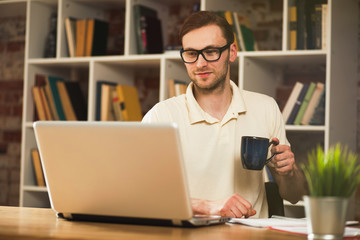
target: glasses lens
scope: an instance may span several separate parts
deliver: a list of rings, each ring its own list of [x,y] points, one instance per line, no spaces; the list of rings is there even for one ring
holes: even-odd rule
[[[215,61],[219,59],[220,55],[220,50],[218,49],[206,49],[202,51],[204,56],[207,61]]]
[[[196,51],[190,50],[186,50],[182,52],[182,56],[184,61],[187,62],[195,62],[197,60],[198,54]]]

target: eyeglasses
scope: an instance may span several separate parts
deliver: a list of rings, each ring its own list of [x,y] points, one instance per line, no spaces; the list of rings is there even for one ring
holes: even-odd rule
[[[222,47],[207,47],[203,49],[199,50],[195,50],[193,49],[187,50],[181,49],[180,52],[181,57],[184,63],[193,63],[197,61],[200,53],[207,62],[213,62],[219,60],[221,56],[221,53],[228,48],[233,43],[229,43]]]

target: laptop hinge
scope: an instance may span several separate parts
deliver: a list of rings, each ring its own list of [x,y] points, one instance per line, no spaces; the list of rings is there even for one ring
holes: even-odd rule
[[[172,222],[173,225],[178,226],[182,226],[182,221],[178,219],[173,219]]]

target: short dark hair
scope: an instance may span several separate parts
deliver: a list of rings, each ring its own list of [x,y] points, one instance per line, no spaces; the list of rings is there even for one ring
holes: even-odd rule
[[[195,13],[194,13],[185,19],[185,20],[179,32],[179,39],[181,43],[184,35],[193,30],[196,29],[206,26],[211,25],[215,25],[219,26],[227,43],[233,43],[234,41],[234,35],[232,27],[229,24],[225,18],[215,13],[207,11],[200,11]]]

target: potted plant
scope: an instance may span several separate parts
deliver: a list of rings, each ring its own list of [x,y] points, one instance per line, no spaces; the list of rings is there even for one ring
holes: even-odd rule
[[[308,154],[308,163],[302,166],[309,189],[309,195],[304,197],[305,210],[308,226],[308,238],[313,239],[342,239],[344,234],[346,218],[349,200],[356,190],[360,182],[360,166],[358,160],[358,155],[348,150],[348,148],[339,143],[329,148],[327,153],[319,146]]]

